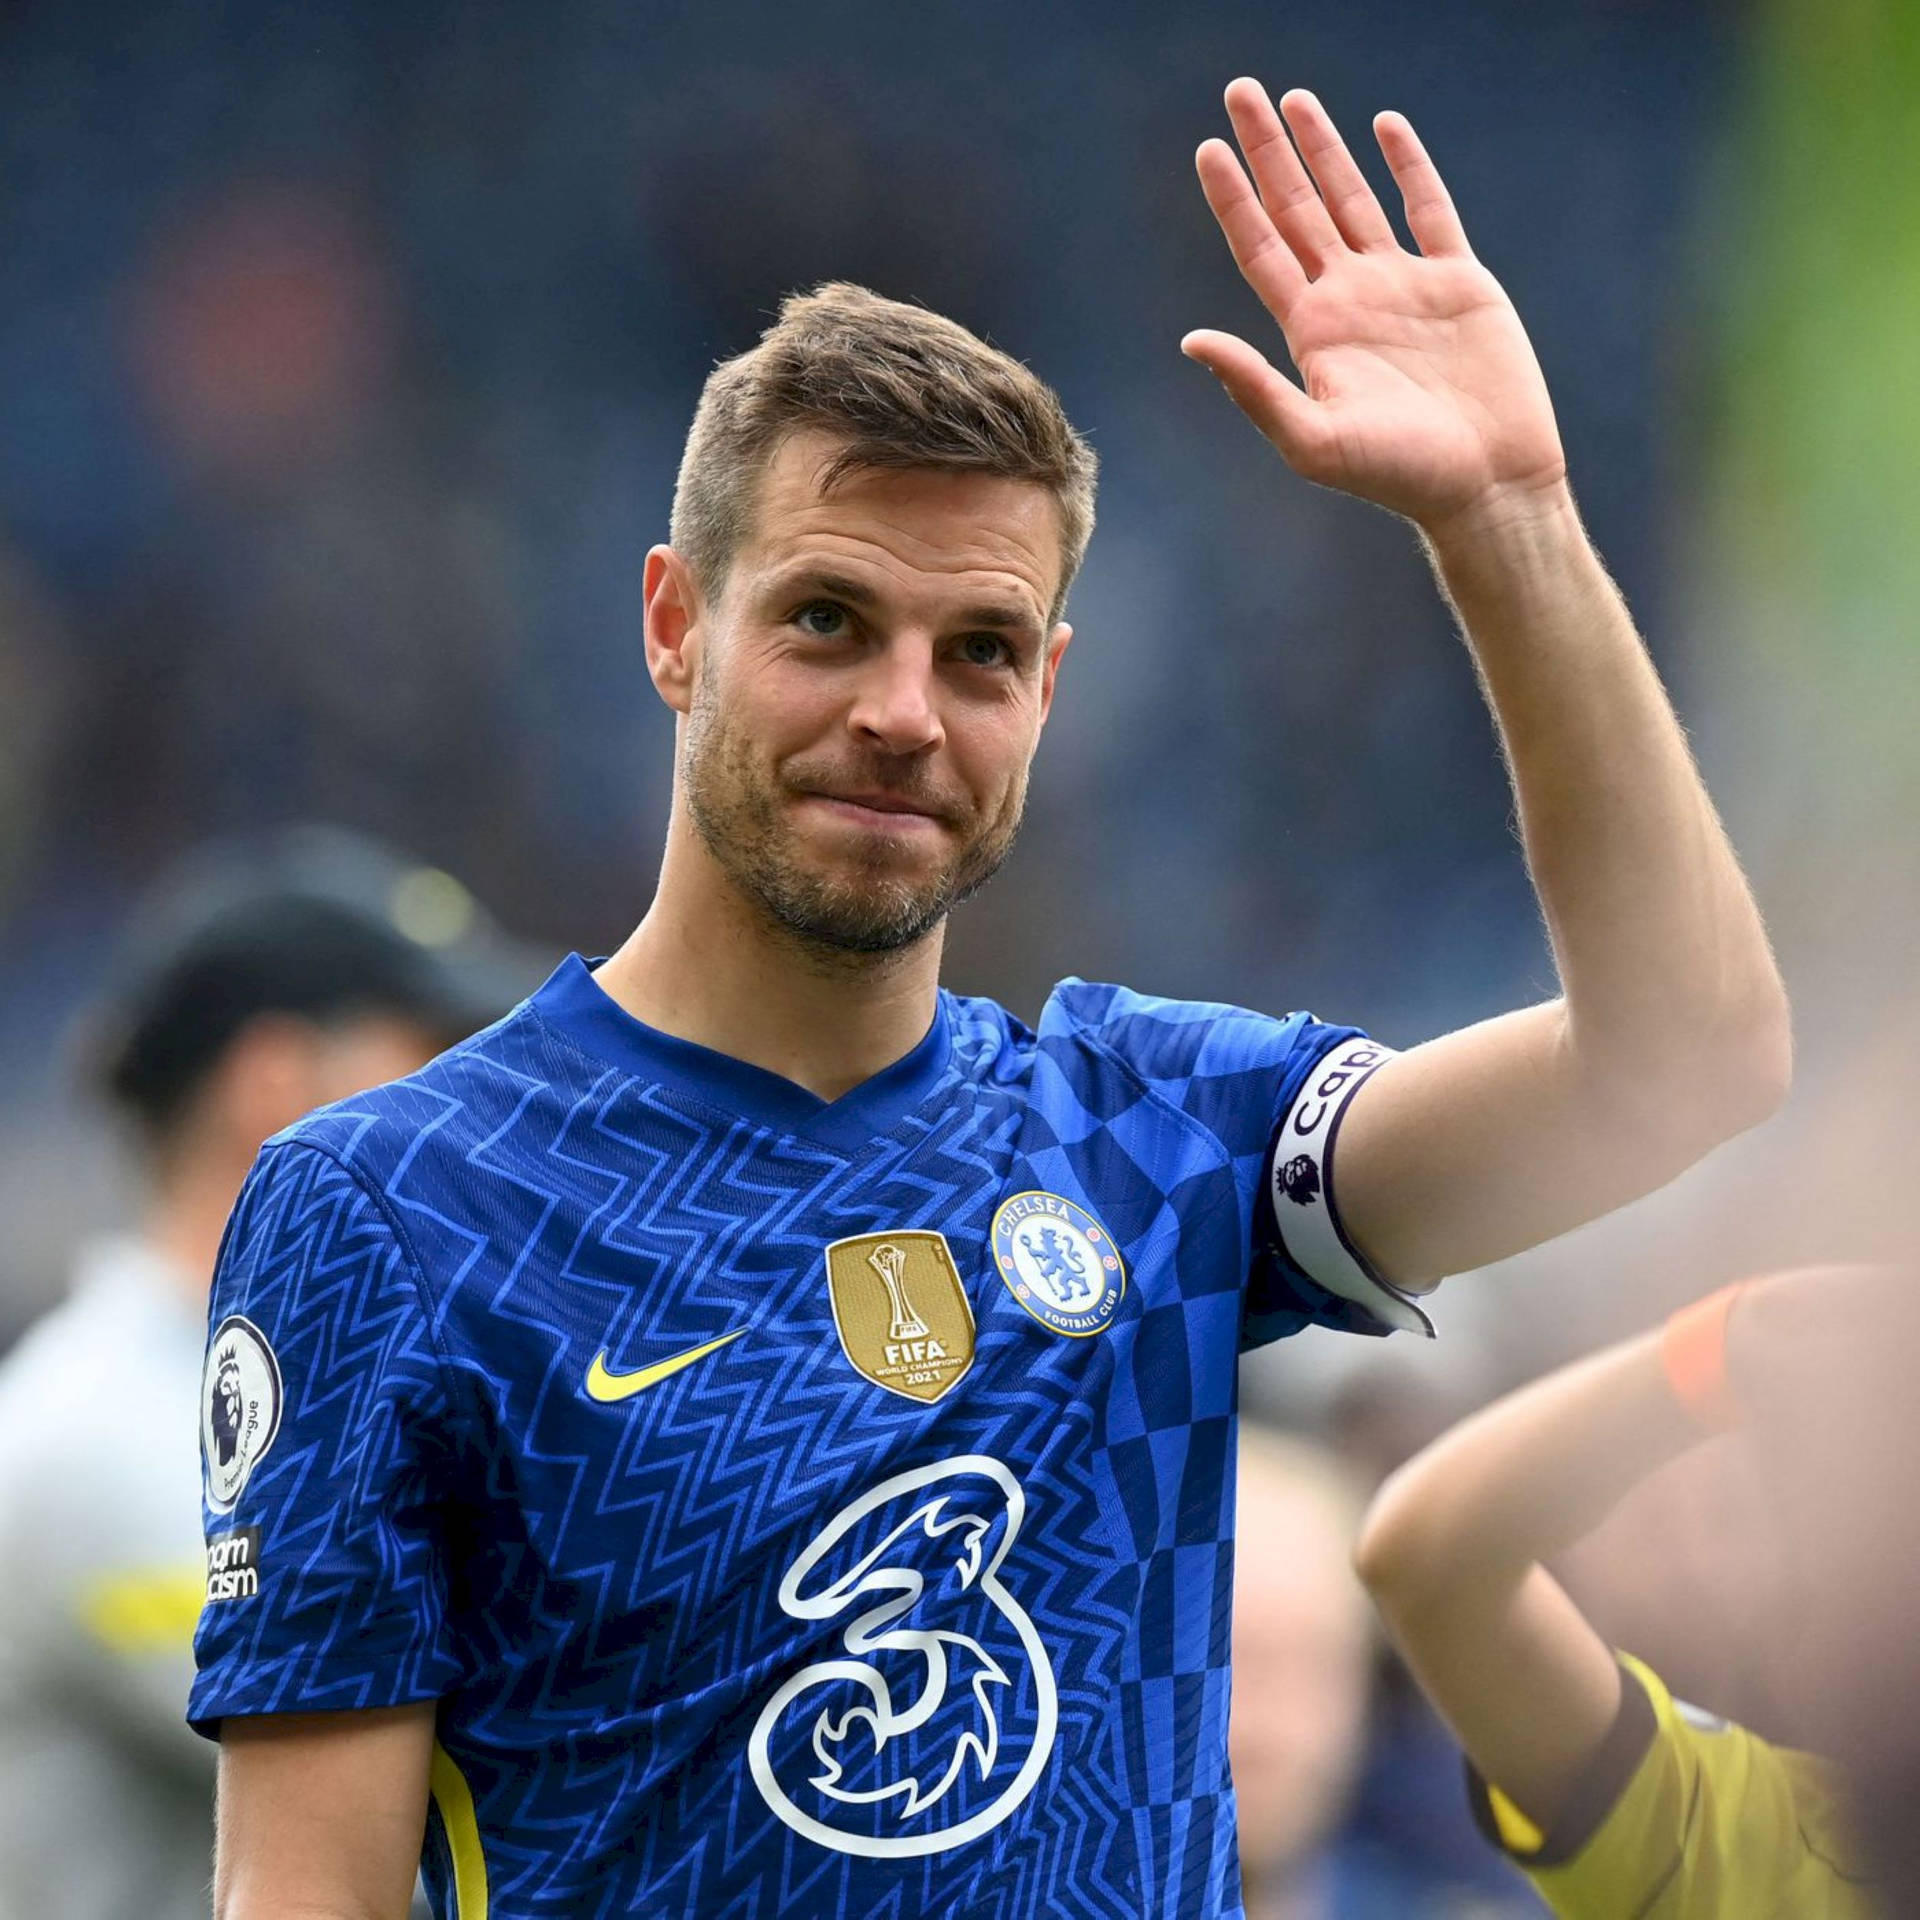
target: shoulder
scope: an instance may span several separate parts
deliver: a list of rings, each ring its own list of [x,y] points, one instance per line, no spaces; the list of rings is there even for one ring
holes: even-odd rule
[[[1674,1697],[1659,1675],[1629,1654],[1620,1662],[1651,1703],[1659,1743],[1683,1751],[1691,1765],[1706,1780],[1709,1818],[1728,1824],[1726,1847],[1743,1856],[1783,1861],[1792,1858],[1830,1867],[1842,1878],[1849,1878],[1848,1859],[1851,1845],[1841,1812],[1838,1781],[1833,1765],[1815,1755],[1769,1741],[1745,1727]]]
[[[136,1561],[151,1550],[194,1545],[195,1492],[193,1408],[200,1371],[201,1328],[167,1301],[144,1303],[136,1291],[84,1283],[23,1335],[0,1369],[0,1558],[44,1581],[113,1556]]]
[[[377,1194],[403,1166],[465,1155],[494,1134],[539,1079],[530,1073],[524,1060],[543,1032],[528,1009],[521,1008],[501,1022],[440,1055],[409,1076],[364,1091],[310,1113],[265,1142],[261,1159],[302,1159],[301,1149],[330,1162]]]
[[[86,1254],[69,1293],[27,1328],[0,1364],[0,1433],[9,1445],[21,1432],[51,1431],[74,1456],[83,1458],[103,1433],[138,1428],[158,1411],[164,1418],[181,1379],[197,1377],[203,1328],[198,1314],[134,1266],[142,1257],[130,1239],[97,1242]],[[88,1447],[72,1446],[76,1429],[87,1435]]]
[[[1248,1056],[1280,1056],[1314,1020],[1312,1014],[1258,1014],[1245,1006],[1228,1006],[1217,1000],[1175,1000],[1089,979],[1063,979],[1048,998],[1041,1022],[1041,1041],[1068,1035],[1089,1035],[1141,1062],[1181,1062],[1200,1069],[1212,1060],[1239,1060]]]
[[[61,1499],[80,1461],[71,1440],[76,1424],[86,1422],[86,1411],[80,1403],[93,1397],[83,1384],[98,1376],[87,1304],[70,1296],[41,1316],[23,1333],[0,1365],[0,1540],[9,1537],[20,1523],[23,1511],[33,1515],[50,1497]],[[108,1395],[104,1407],[110,1419],[118,1402]]]
[[[1514,1858],[1549,1896],[1605,1898],[1627,1911],[1654,1883],[1670,1878],[1682,1890],[1715,1886],[1728,1896],[1792,1891],[1812,1911],[1865,1915],[1844,1897],[1853,1884],[1829,1771],[1813,1757],[1771,1745],[1750,1730],[1675,1699],[1660,1677],[1638,1660],[1623,1654],[1621,1704],[1616,1722],[1552,1831],[1540,1835],[1499,1793],[1471,1774],[1473,1810],[1488,1838]],[[1738,1898],[1728,1910],[1749,1910]]]
[[[1002,1005],[989,998],[943,991],[942,998],[947,1011],[954,1061],[968,1077],[1010,1081],[1023,1075],[1030,1063],[1035,1043],[1035,1033]]]
[[[1040,1039],[1042,1046],[1090,1040],[1115,1052],[1150,1078],[1242,1070],[1253,1064],[1283,1062],[1305,1032],[1316,1024],[1307,1013],[1291,1013],[1277,1017],[1232,1005],[1147,995],[1123,986],[1068,978],[1057,985],[1041,1018]]]
[[[408,1151],[407,1131],[380,1105],[357,1101],[319,1111],[265,1143],[229,1216],[214,1274],[210,1307],[209,1366],[232,1334],[246,1352],[264,1346],[263,1370],[273,1372],[272,1345],[303,1324],[358,1323],[367,1301],[421,1288],[420,1266],[393,1194]]]

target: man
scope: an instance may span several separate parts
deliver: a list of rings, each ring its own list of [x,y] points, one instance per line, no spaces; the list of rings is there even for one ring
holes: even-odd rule
[[[573,959],[511,1021],[411,1080],[307,1122],[268,1147],[229,1229],[204,1386],[210,1551],[254,1556],[258,1592],[205,1610],[193,1715],[222,1739],[220,1912],[396,1915],[427,1831],[427,1878],[441,1913],[1182,1914],[1238,1910],[1225,1730],[1236,1351],[1306,1325],[1426,1327],[1414,1289],[1542,1238],[1661,1181],[1778,1102],[1787,1071],[1787,1012],[1756,914],[1638,640],[1572,513],[1550,409],[1523,334],[1403,120],[1379,123],[1423,255],[1403,252],[1317,103],[1287,102],[1317,193],[1262,90],[1237,81],[1228,102],[1259,193],[1218,141],[1199,155],[1212,207],[1304,370],[1306,394],[1223,334],[1187,340],[1298,468],[1414,517],[1461,612],[1508,740],[1533,867],[1566,982],[1566,997],[1395,1057],[1348,1029],[1064,983],[1031,1033],[996,1006],[938,990],[944,917],[1007,853],[1071,631],[1059,616],[1092,524],[1093,460],[1045,386],[949,321],[842,286],[790,301],[761,344],[711,376],[686,447],[668,545],[646,559],[646,663],[677,724],[675,800],[656,898],[628,942],[595,970]]]
[[[405,932],[454,936],[474,906],[452,877],[334,834],[308,830],[220,858],[167,888],[154,913],[136,925],[99,1051],[103,1089],[133,1128],[148,1186],[137,1230],[88,1248],[70,1296],[29,1331],[0,1367],[0,1914],[59,1915],[62,1920],[173,1920],[207,1912],[212,1862],[213,1771],[205,1745],[184,1729],[194,1621],[207,1591],[243,1588],[249,1571],[240,1561],[210,1573],[199,1535],[193,1419],[209,1286],[223,1223],[262,1140],[311,1108],[412,1069],[513,998],[480,1005],[460,966],[473,942],[431,948]]]
[[[1543,1564],[1590,1531],[1647,1476],[1714,1436],[1755,1420],[1771,1483],[1802,1549],[1811,1548],[1806,1619],[1779,1622],[1775,1660],[1789,1653],[1789,1631],[1822,1696],[1835,1696],[1837,1627],[1857,1633],[1880,1613],[1878,1587],[1910,1626],[1914,1590],[1893,1548],[1912,1532],[1860,1524],[1887,1515],[1848,1496],[1877,1473],[1873,1449],[1844,1462],[1819,1436],[1863,1396],[1883,1439],[1910,1428],[1910,1345],[1894,1400],[1872,1390],[1888,1331],[1915,1320],[1908,1276],[1878,1269],[1807,1269],[1720,1292],[1653,1332],[1563,1369],[1482,1411],[1403,1467],[1374,1502],[1358,1550],[1359,1569],[1415,1676],[1461,1740],[1471,1764],[1470,1795],[1485,1832],[1525,1870],[1554,1912],[1573,1920],[1633,1914],[1648,1920],[1867,1920],[1876,1909],[1827,1764],[1676,1700],[1651,1668],[1608,1647]],[[1874,1589],[1834,1576],[1872,1568]],[[1899,1668],[1879,1665],[1883,1686]],[[1809,1450],[1825,1472],[1807,1472]]]

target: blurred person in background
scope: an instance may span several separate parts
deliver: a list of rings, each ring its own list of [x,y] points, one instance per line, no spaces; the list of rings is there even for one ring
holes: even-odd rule
[[[1353,1842],[1342,1830],[1352,1805],[1369,1729],[1369,1701],[1377,1647],[1374,1622],[1350,1560],[1364,1504],[1360,1485],[1338,1457],[1307,1441],[1247,1422],[1239,1445],[1233,1612],[1233,1681],[1230,1739],[1245,1920],[1490,1920],[1519,1910]]]
[[[1238,1811],[1242,1893],[1247,1920],[1340,1920],[1357,1910],[1336,1891],[1324,1849],[1348,1805],[1364,1744],[1373,1647],[1373,1626],[1349,1561],[1362,1499],[1336,1459],[1312,1445],[1248,1422],[1241,1426],[1237,1481],[1230,1756]]]
[[[1753,1296],[1754,1327],[1741,1329],[1748,1305],[1736,1309],[1732,1341],[1736,1364],[1746,1335],[1768,1355],[1791,1355],[1790,1363],[1744,1367],[1734,1381],[1746,1419],[1742,1439],[1779,1521],[1779,1629],[1770,1637],[1784,1675],[1777,1685],[1797,1743],[1833,1760],[1839,1769],[1850,1832],[1857,1836],[1878,1911],[1890,1917],[1920,1913],[1920,1640],[1920,1505],[1914,1494],[1914,1464],[1920,1460],[1920,1395],[1915,1392],[1916,1355],[1920,1355],[1920,1266],[1909,1260],[1885,1267],[1840,1269],[1829,1281],[1771,1286]]]
[[[32,1327],[0,1366],[0,1914],[82,1920],[179,1920],[208,1913],[213,1835],[210,1751],[184,1727],[194,1621],[213,1580],[244,1591],[246,1566],[211,1568],[200,1538],[195,1422],[210,1281],[226,1216],[262,1141],[313,1108],[404,1073],[503,1011],[527,984],[456,880],[341,832],[308,828],[203,855],[166,885],[128,932],[116,994],[94,1037],[99,1086],[132,1132],[147,1190],[136,1228],[86,1248],[67,1299]]]
[[[1759,1455],[1800,1591],[1776,1619],[1772,1650],[1816,1725],[1821,1703],[1900,1671],[1896,1661],[1860,1662],[1854,1640],[1869,1620],[1910,1620],[1917,1599],[1912,1528],[1885,1530],[1886,1498],[1861,1503],[1856,1490],[1910,1479],[1910,1459],[1889,1475],[1880,1443],[1912,1429],[1910,1372],[1916,1319],[1911,1275],[1888,1268],[1798,1269],[1721,1290],[1650,1332],[1547,1376],[1469,1419],[1395,1474],[1370,1509],[1356,1559],[1393,1639],[1466,1750],[1470,1799],[1485,1832],[1569,1920],[1867,1920],[1877,1909],[1832,1765],[1677,1699],[1650,1665],[1610,1647],[1543,1563],[1596,1528],[1647,1477],[1715,1437],[1735,1433]],[[1850,1722],[1828,1709],[1822,1752],[1844,1748]],[[1844,1455],[1822,1439],[1838,1420],[1848,1432]]]

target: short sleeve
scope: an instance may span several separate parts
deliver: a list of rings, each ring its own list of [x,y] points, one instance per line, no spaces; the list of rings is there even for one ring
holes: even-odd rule
[[[1616,1721],[1552,1829],[1542,1835],[1495,1789],[1468,1768],[1470,1806],[1485,1836],[1524,1869],[1552,1910],[1570,1920],[1604,1920],[1628,1912],[1654,1920],[1706,1920],[1706,1916],[1788,1911],[1840,1920],[1866,1920],[1871,1911],[1863,1884],[1843,1859],[1831,1786],[1819,1761],[1764,1741],[1746,1729],[1673,1699],[1656,1674],[1623,1654],[1621,1704]]]
[[[1338,1235],[1329,1144],[1346,1101],[1370,1067],[1346,1077],[1331,1099],[1314,1099],[1316,1070],[1342,1047],[1375,1064],[1390,1054],[1355,1027],[1330,1024],[1302,1011],[1278,1018],[1226,1005],[1156,999],[1116,987],[1067,981],[1056,995],[1077,1021],[1120,1057],[1151,1091],[1209,1133],[1229,1158],[1246,1230],[1248,1263],[1242,1320],[1242,1349],[1262,1345],[1314,1325],[1379,1336],[1402,1326],[1428,1327],[1422,1314],[1369,1270],[1360,1273]],[[1327,1141],[1310,1195],[1296,1180],[1293,1190],[1316,1218],[1331,1223],[1327,1258],[1306,1234],[1282,1232],[1277,1203],[1286,1190],[1279,1177],[1307,1148],[1319,1153],[1318,1141],[1283,1139],[1288,1123],[1305,1112],[1326,1116],[1318,1131]]]
[[[357,1176],[325,1150],[292,1139],[269,1145],[248,1179],[228,1228],[214,1282],[200,1411],[208,1583],[196,1639],[190,1720],[209,1734],[223,1716],[389,1706],[439,1697],[461,1676],[448,1625],[447,1578],[440,1528],[448,1502],[454,1452],[451,1400],[410,1259],[385,1209]]]

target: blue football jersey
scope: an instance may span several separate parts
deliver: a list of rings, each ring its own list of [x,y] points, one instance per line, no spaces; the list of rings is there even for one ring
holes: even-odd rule
[[[209,1574],[191,1713],[204,1732],[227,1716],[438,1702],[425,1882],[440,1916],[669,1916],[1213,1916],[1240,1912],[1227,1742],[1237,1354],[1309,1323],[1372,1324],[1301,1271],[1274,1230],[1274,1134],[1318,1062],[1355,1030],[1064,982],[1033,1033],[991,1002],[948,995],[916,1050],[836,1102],[634,1021],[574,958],[514,1014],[410,1078],[313,1115],[267,1144],[231,1219],[215,1282],[202,1419]]]

